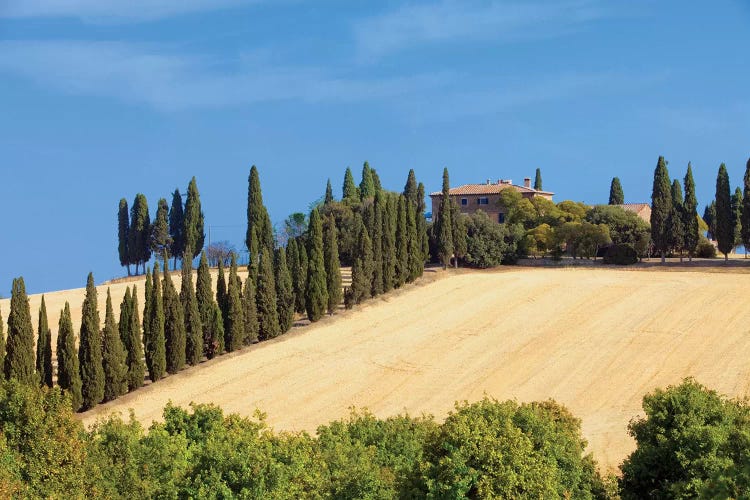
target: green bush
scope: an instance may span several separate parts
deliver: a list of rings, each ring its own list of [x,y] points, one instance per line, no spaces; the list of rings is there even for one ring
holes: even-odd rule
[[[499,224],[493,221],[483,211],[479,210],[467,218],[466,224],[467,230],[467,252],[463,260],[470,266],[481,268],[487,268],[497,266],[503,263],[513,262],[517,257],[517,249],[525,234],[523,228],[518,224]]]
[[[638,255],[635,249],[630,244],[614,244],[607,248],[602,261],[606,264],[623,265],[631,265],[638,262]]]
[[[717,251],[715,246],[707,239],[702,237],[699,242],[696,248],[696,256],[700,258],[715,258],[717,255]]]

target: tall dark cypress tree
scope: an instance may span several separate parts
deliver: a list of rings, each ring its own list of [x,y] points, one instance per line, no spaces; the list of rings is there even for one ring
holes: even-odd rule
[[[451,206],[449,192],[449,178],[448,169],[444,167],[442,195],[439,212],[436,215],[436,225],[435,232],[437,236],[438,256],[443,265],[444,269],[448,267],[453,253],[452,223],[451,218]]]
[[[257,283],[256,298],[258,314],[259,332],[259,340],[265,340],[277,337],[280,333],[277,303],[276,286],[274,277],[273,262],[273,255],[263,251],[259,257],[258,278]]]
[[[416,180],[414,169],[410,169],[404,189],[403,194],[406,198],[412,205],[416,205],[418,200],[418,186]]]
[[[732,218],[734,233],[734,247],[738,246],[742,244],[742,216],[743,196],[742,191],[738,186],[731,198],[732,214]]]
[[[144,296],[143,325],[142,323],[143,332],[142,336],[144,348],[144,356],[146,356],[146,364],[150,367],[148,343],[150,338],[151,332],[150,323],[152,315],[151,314],[151,310],[153,291],[153,283],[151,271],[147,269],[146,274]]]
[[[393,197],[384,193],[383,206],[382,228],[383,232],[382,253],[383,270],[382,273],[383,291],[387,292],[393,289],[395,281],[396,255],[395,226],[396,216],[393,201]]]
[[[199,192],[197,186],[196,178],[192,177],[188,189],[184,212],[183,227],[184,248],[191,248],[193,252],[191,259],[199,255],[203,248],[205,239],[205,219],[201,205]]]
[[[306,314],[306,300],[309,260],[308,256],[306,239],[299,238],[297,246],[298,252],[298,281],[296,285],[299,287],[295,289],[295,312],[302,314]]]
[[[326,189],[324,199],[324,204],[327,205],[332,202],[334,201],[334,199],[330,177],[327,181]]]
[[[6,349],[6,345],[2,315],[0,311],[0,366],[4,366],[5,355]]]
[[[417,226],[417,231],[420,238],[420,244],[422,259],[422,263],[420,273],[421,277],[424,267],[424,263],[428,261],[430,257],[429,252],[429,239],[427,231],[427,223],[425,217],[425,212],[426,208],[425,201],[425,189],[423,183],[419,182],[418,188],[417,219],[416,218]]]
[[[363,165],[361,182],[359,187],[360,197],[363,200],[373,197],[375,194],[375,188],[374,181],[370,167],[368,162],[366,160]]]
[[[540,168],[536,168],[535,176],[534,189],[540,192],[543,188],[542,178]]]
[[[353,302],[357,304],[370,297],[370,285],[372,277],[373,260],[372,259],[372,244],[366,229],[360,218],[358,216],[358,235],[356,257],[352,267],[352,282],[349,294],[349,308]]]
[[[129,221],[129,213],[128,204],[125,198],[122,198],[119,203],[118,212],[118,249],[119,259],[121,266],[125,266],[129,277],[131,275],[130,264],[130,255],[128,247],[129,233],[130,224]]]
[[[202,321],[197,299],[196,292],[193,285],[191,259],[183,259],[183,263],[181,277],[180,301],[183,309],[183,315],[185,327],[186,343],[186,347],[185,352],[186,362],[192,366],[197,365],[201,360],[203,356],[203,330]],[[192,250],[186,248],[186,256],[192,255]]]
[[[185,252],[184,216],[182,196],[178,188],[172,194],[172,200],[169,212],[169,232],[172,240],[170,252],[174,259],[173,267],[176,268],[178,257],[182,256]]]
[[[248,275],[244,285],[242,296],[242,304],[244,315],[244,321],[245,333],[243,343],[246,345],[257,343],[259,338],[259,331],[258,312],[255,289],[256,285],[252,276]]]
[[[412,282],[417,278],[422,275],[423,262],[422,258],[421,237],[418,233],[416,220],[417,214],[417,205],[410,203],[406,203],[407,229],[408,247],[407,251],[408,255],[408,271],[407,282]]]
[[[97,292],[94,283],[93,274],[89,273],[87,280],[86,293],[82,308],[82,321],[79,338],[79,359],[81,374],[83,403],[82,409],[87,410],[95,406],[103,400],[105,381],[102,360],[102,338],[100,328],[100,320],[98,310]]]
[[[4,374],[6,379],[14,379],[27,384],[39,384],[35,369],[34,339],[31,321],[30,308],[23,277],[13,279],[11,295],[10,313],[7,320],[8,331],[6,343],[6,355],[4,361]]]
[[[207,332],[208,338],[206,353],[207,359],[212,359],[216,356],[225,352],[224,340],[225,334],[224,335],[223,318],[220,309],[217,303],[213,301],[212,306],[213,313],[209,328]]]
[[[202,337],[203,341],[203,354],[208,357],[208,353],[211,335],[211,324],[213,320],[213,305],[215,301],[213,292],[211,275],[205,251],[202,250],[197,274],[196,289],[196,297],[203,333]]]
[[[154,265],[152,273],[152,289],[150,295],[150,303],[148,307],[149,318],[148,323],[148,335],[144,332],[144,343],[145,357],[150,379],[155,382],[163,378],[166,372],[165,318],[161,280],[159,274],[159,265],[157,261]]]
[[[396,238],[396,260],[395,287],[399,288],[405,283],[409,276],[408,256],[409,246],[409,237],[407,229],[406,200],[403,195],[398,196],[397,209]]]
[[[711,240],[716,240],[716,203],[714,199],[709,205],[705,206],[703,218],[706,223],[708,227],[708,238]]]
[[[373,255],[373,270],[371,288],[370,292],[373,297],[383,293],[384,289],[383,276],[383,191],[377,191],[375,197],[373,208],[373,215],[372,234],[371,238]]]
[[[678,180],[674,179],[671,187],[672,199],[672,213],[669,222],[669,231],[670,247],[680,256],[681,262],[683,258],[684,241],[685,237],[684,232],[683,216],[684,209],[683,205],[684,201],[680,184]]]
[[[321,318],[327,307],[328,299],[326,274],[323,247],[323,235],[321,218],[317,209],[313,209],[310,216],[310,220],[308,232],[308,277],[305,297],[306,301],[306,310],[309,320],[313,322],[317,321]]]
[[[655,250],[661,255],[661,262],[664,263],[669,249],[670,241],[670,217],[672,213],[672,198],[670,178],[664,157],[660,156],[655,169],[652,193],[651,234]]]
[[[69,304],[66,302],[60,316],[59,323],[56,354],[57,354],[57,382],[60,388],[69,393],[71,396],[72,407],[73,411],[78,411],[83,403],[82,392],[82,386],[79,363],[75,343],[75,336],[73,328]]]
[[[688,254],[689,261],[691,261],[699,240],[699,229],[697,209],[697,200],[695,190],[695,184],[690,163],[688,163],[687,171],[684,180],[685,197],[684,201],[683,210],[684,246]]]
[[[611,182],[609,197],[609,205],[620,205],[624,204],[624,193],[620,181],[618,177],[614,177]]]
[[[52,388],[52,360],[51,333],[48,322],[47,312],[44,295],[41,300],[38,319],[38,333],[36,347],[36,368],[41,384]]]
[[[237,268],[236,255],[233,251],[231,258],[230,272],[228,280],[226,300],[227,315],[225,319],[225,346],[227,351],[231,352],[242,348],[245,336],[244,321],[244,314],[242,302],[242,294],[240,288],[240,281],[237,274]]]
[[[137,389],[143,385],[145,373],[145,366],[143,360],[143,349],[141,335],[141,327],[138,309],[137,290],[134,284],[132,295],[128,286],[122,302],[119,327],[120,335],[125,353],[125,361],[127,372],[126,376],[127,390],[130,391]]]
[[[294,318],[294,296],[293,285],[287,262],[286,251],[285,247],[279,247],[276,251],[274,258],[274,273],[276,288],[278,318],[280,333],[286,333],[292,326]]]
[[[337,309],[342,299],[342,282],[338,246],[338,233],[334,216],[331,214],[324,225],[324,257],[328,298],[327,305],[327,310],[329,314],[333,314]]]
[[[342,201],[351,203],[355,203],[360,201],[360,195],[350,168],[348,167],[346,168],[342,192]]]
[[[747,251],[750,246],[750,158],[746,165],[746,170],[744,176],[744,188],[741,216],[741,237],[742,243],[745,248],[745,254],[747,257]]]
[[[182,304],[180,302],[179,297],[173,283],[166,262],[165,264],[163,290],[164,326],[166,357],[166,369],[168,373],[173,374],[177,373],[184,368],[186,357],[186,338],[185,323]]]
[[[172,244],[172,240],[170,235],[168,218],[169,208],[166,199],[161,198],[158,203],[158,207],[156,217],[152,228],[150,245],[153,253],[167,260],[169,250]]]
[[[274,245],[273,230],[267,210],[263,203],[259,174],[257,167],[253,165],[249,174],[248,185],[247,227],[246,238],[246,245],[250,253],[250,262],[254,275],[257,270],[258,254],[263,250],[273,252]],[[253,233],[255,236],[255,241],[253,238]]]
[[[105,322],[102,334],[102,363],[104,375],[104,394],[103,401],[110,401],[126,393],[128,389],[126,354],[123,348],[119,331],[114,315],[111,296],[108,288],[105,309]]]
[[[287,243],[286,253],[288,269],[292,280],[292,290],[294,302],[293,312],[297,312],[297,305],[298,297],[297,297],[299,286],[299,250],[296,238],[291,238]]]
[[[371,167],[371,172],[373,180],[373,184],[376,192],[379,192],[383,190],[381,181],[376,169],[372,168]]]
[[[216,301],[222,314],[225,337],[226,338],[228,327],[228,317],[229,313],[228,306],[228,289],[222,259],[219,259],[217,278]],[[225,348],[229,351],[229,345],[225,343]]]
[[[140,193],[136,195],[132,208],[131,206],[130,226],[128,236],[128,244],[129,262],[136,264],[136,274],[138,274],[138,266],[142,263],[145,273],[145,263],[149,261],[151,257],[151,248],[150,244],[151,228],[151,224],[147,201],[145,195]]]
[[[728,174],[724,163],[720,165],[716,183],[716,237],[719,251],[725,255],[725,261],[728,261],[728,255],[734,247],[734,225]]]

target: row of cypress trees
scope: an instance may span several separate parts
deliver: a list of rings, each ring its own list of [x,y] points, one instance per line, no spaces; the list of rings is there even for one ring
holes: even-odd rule
[[[737,246],[744,245],[746,249],[750,246],[750,158],[746,164],[743,189],[737,186],[732,194],[729,177],[725,163],[720,165],[717,175],[715,197],[705,208],[703,217],[708,226],[711,238],[716,240],[719,251],[728,259],[728,254]]]
[[[166,252],[174,258],[174,267],[178,257],[185,255],[186,248],[193,248],[193,254],[189,256],[191,260],[199,254],[205,241],[204,218],[196,180],[193,176],[188,186],[187,196],[184,206],[180,190],[176,189],[172,194],[171,207],[163,197],[159,200],[155,217],[152,224],[146,196],[138,192],[129,211],[126,198],[122,198],[119,203],[118,212],[118,251],[120,263],[131,274],[130,266],[135,263],[137,275],[141,264],[145,273],[145,265],[150,259],[153,253],[160,257]]]

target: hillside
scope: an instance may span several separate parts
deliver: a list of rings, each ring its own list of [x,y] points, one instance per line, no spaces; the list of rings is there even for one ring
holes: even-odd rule
[[[689,375],[724,393],[741,396],[750,393],[750,344],[747,340],[750,311],[740,298],[750,286],[750,274],[572,269],[515,269],[505,271],[465,272],[404,290],[308,328],[296,329],[281,338],[206,363],[100,407],[82,416],[87,425],[106,412],[132,409],[144,424],[158,418],[165,403],[216,402],[228,412],[252,414],[256,407],[267,413],[269,423],[278,430],[314,430],[318,424],[346,415],[350,406],[367,407],[380,417],[405,411],[443,416],[458,399],[476,400],[486,393],[499,399],[514,398],[524,401],[553,398],[565,404],[582,420],[583,431],[597,459],[604,467],[615,467],[634,446],[626,431],[628,421],[640,413],[641,396],[654,388],[677,382]],[[82,290],[47,295],[50,312],[59,309],[51,303],[69,297],[79,309]],[[6,316],[7,300],[0,303]],[[36,295],[32,300],[32,310],[38,302]],[[49,320],[56,325],[57,312]]]

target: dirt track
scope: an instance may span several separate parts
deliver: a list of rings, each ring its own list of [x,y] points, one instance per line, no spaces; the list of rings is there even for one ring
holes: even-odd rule
[[[160,417],[164,403],[216,402],[228,412],[252,414],[256,407],[267,413],[269,423],[278,430],[314,430],[318,424],[346,415],[350,406],[367,407],[380,417],[406,411],[415,414],[427,412],[442,418],[458,399],[480,399],[484,393],[500,399],[515,398],[521,401],[555,399],[567,405],[582,420],[583,431],[597,460],[605,467],[616,467],[634,446],[626,431],[628,421],[640,413],[641,396],[654,388],[678,382],[688,374],[723,393],[745,397],[750,391],[750,310],[744,298],[750,286],[750,274],[731,274],[575,269],[516,269],[504,272],[467,272],[398,292],[398,296],[374,301],[359,309],[311,327],[296,330],[279,339],[200,365],[84,414],[87,425],[106,412],[132,409],[144,424]],[[79,291],[74,291],[76,307],[80,309]],[[2,301],[3,317],[7,318],[7,301]],[[32,317],[39,300],[32,297]],[[57,312],[50,319],[56,328]]]

